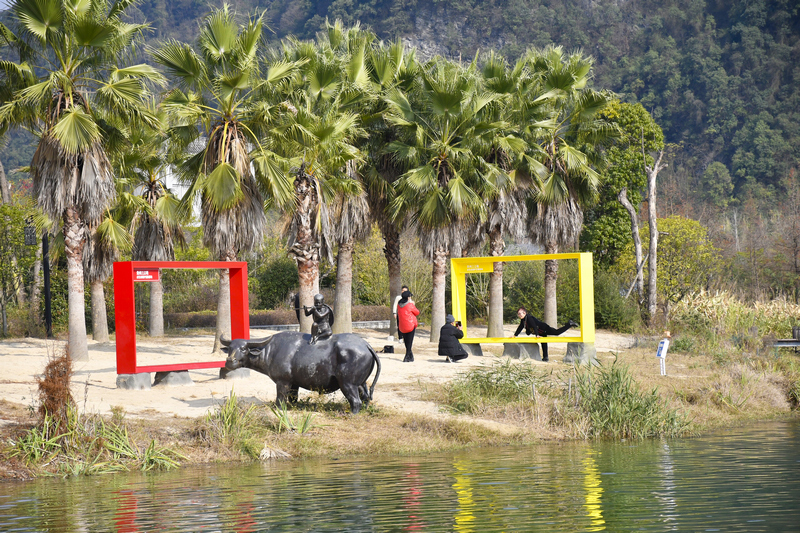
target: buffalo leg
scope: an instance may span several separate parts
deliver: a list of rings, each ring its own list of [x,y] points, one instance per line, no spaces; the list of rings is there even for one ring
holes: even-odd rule
[[[360,410],[362,403],[360,397],[359,398],[360,393],[359,386],[354,384],[347,383],[341,385],[341,389],[344,395],[350,403],[352,413],[357,414]]]
[[[299,387],[292,387],[288,395],[288,399],[290,403],[294,403],[298,402],[299,398]]]
[[[359,386],[359,393],[365,407],[368,405],[371,399],[369,395],[369,389],[366,382]]]
[[[277,396],[276,400],[276,404],[287,404],[287,402],[291,402],[291,394],[292,390],[291,386],[287,383],[276,383]]]

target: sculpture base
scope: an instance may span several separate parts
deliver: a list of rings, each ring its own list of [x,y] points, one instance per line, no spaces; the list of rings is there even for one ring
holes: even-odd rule
[[[128,390],[151,390],[151,377],[149,372],[143,372],[145,373],[127,374],[119,374],[116,379],[116,384],[117,388]]]
[[[567,364],[590,365],[598,366],[599,364],[596,358],[596,348],[594,343],[568,343],[566,354],[563,360]]]
[[[482,348],[480,344],[462,344],[462,346],[468,355],[475,356],[483,356]]]
[[[193,382],[189,374],[188,370],[182,370],[178,371],[158,372],[157,371],[153,382],[153,386],[163,385],[170,386],[178,386],[193,385]]]
[[[234,370],[230,370],[224,367],[221,367],[219,373],[219,379],[242,379],[250,377],[250,370],[246,368],[239,368]]]
[[[504,349],[503,356],[508,356],[513,359],[530,359],[538,361],[542,361],[540,346],[536,343],[504,343]]]

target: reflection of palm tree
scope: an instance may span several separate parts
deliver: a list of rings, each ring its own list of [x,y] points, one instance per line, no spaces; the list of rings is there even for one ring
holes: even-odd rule
[[[526,129],[532,150],[529,161],[534,179],[534,195],[528,205],[529,217],[528,230],[534,242],[543,245],[546,253],[557,253],[560,246],[571,246],[575,244],[583,223],[582,205],[593,200],[601,177],[595,170],[601,161],[597,148],[613,136],[614,128],[598,115],[612,99],[611,93],[595,91],[587,87],[593,61],[577,53],[565,56],[560,46],[529,52],[526,60],[541,93],[534,101],[532,120]],[[549,259],[545,264],[545,289],[544,322],[553,325],[557,323],[556,285],[557,279],[557,262]]]
[[[155,70],[145,64],[119,69],[114,64],[142,33],[147,26],[122,22],[131,3],[122,0],[109,6],[104,0],[90,0],[82,2],[64,2],[60,0],[17,0],[11,5],[12,19],[18,30],[16,36],[3,26],[4,35],[27,61],[23,63],[4,62],[4,71],[13,71],[25,79],[26,87],[17,91],[0,109],[0,124],[41,125],[41,137],[31,164],[33,191],[39,206],[49,218],[62,223],[68,276],[69,327],[68,351],[72,359],[88,359],[84,306],[83,253],[88,233],[95,229],[115,197],[114,179],[106,150],[125,137],[126,128],[133,121],[149,121],[148,113],[141,104],[145,93],[143,81],[160,79]]]
[[[190,206],[196,195],[200,194],[204,244],[220,261],[234,261],[242,253],[251,251],[262,244],[266,223],[264,208],[265,197],[282,204],[290,198],[289,184],[276,162],[278,157],[264,148],[260,140],[269,134],[271,121],[286,107],[280,104],[279,90],[287,80],[295,75],[298,65],[279,61],[273,63],[263,78],[259,61],[263,26],[262,16],[251,20],[242,30],[226,4],[205,17],[198,36],[199,54],[187,44],[171,41],[153,52],[153,56],[187,91],[173,90],[163,102],[177,123],[169,135],[185,148],[193,141],[203,144],[201,151],[184,160],[181,166],[182,175],[191,184],[184,199]],[[230,299],[228,270],[221,269],[214,350],[219,350],[219,339],[223,332],[230,333]],[[196,124],[202,124],[205,130],[203,138]]]

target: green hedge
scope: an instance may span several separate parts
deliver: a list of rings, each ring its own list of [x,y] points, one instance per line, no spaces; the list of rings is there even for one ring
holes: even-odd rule
[[[164,317],[166,328],[211,328],[216,326],[216,312],[207,311],[203,312],[167,313]],[[279,325],[298,324],[295,312],[289,309],[279,309],[266,311],[253,311],[250,315],[250,325]],[[391,316],[391,309],[387,306],[354,306],[352,310],[352,321],[366,321],[389,320]]]

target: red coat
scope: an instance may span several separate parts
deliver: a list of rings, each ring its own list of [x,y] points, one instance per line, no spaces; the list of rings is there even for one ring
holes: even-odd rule
[[[418,322],[416,316],[420,314],[420,312],[415,306],[413,302],[409,301],[404,306],[398,305],[397,313],[398,319],[398,329],[403,333],[408,333],[414,330],[418,326]]]

